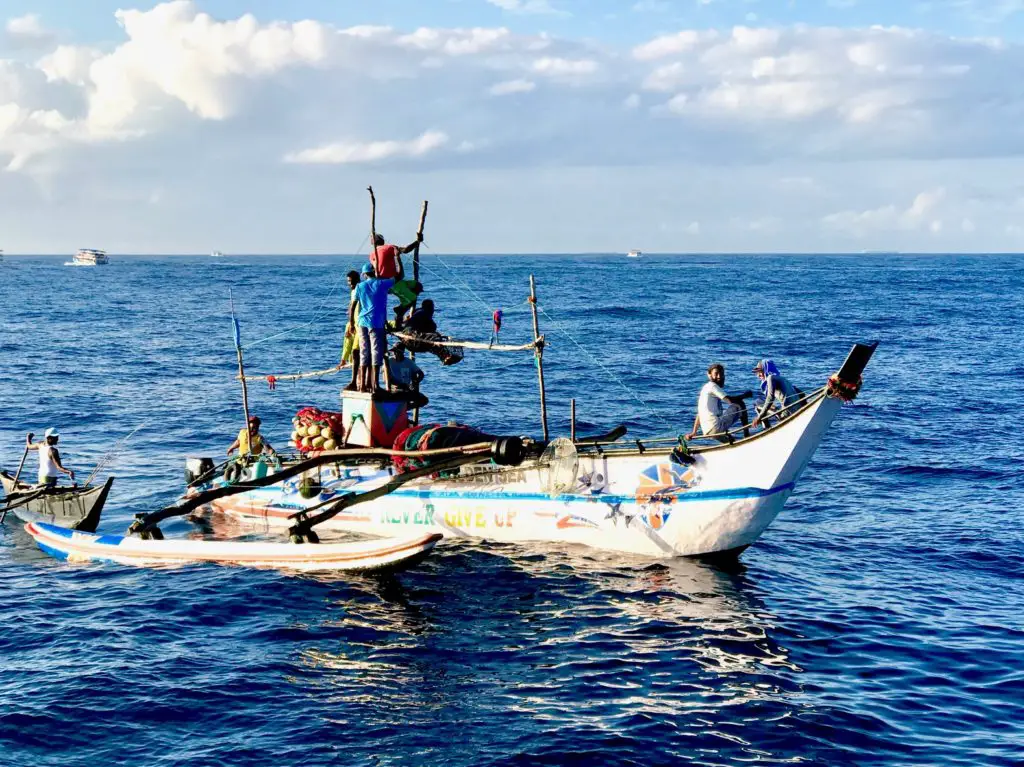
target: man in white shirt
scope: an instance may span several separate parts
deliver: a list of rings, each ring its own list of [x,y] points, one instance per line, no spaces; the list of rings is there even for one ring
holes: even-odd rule
[[[59,474],[64,474],[74,481],[74,472],[62,466],[61,458],[57,446],[59,435],[56,428],[48,428],[45,432],[43,441],[36,443],[32,442],[33,433],[26,434],[26,449],[36,449],[39,454],[38,484],[42,486],[55,487],[57,482]]]
[[[387,368],[390,390],[402,390],[411,391],[424,377],[422,370],[413,362],[405,357],[404,349],[399,344],[391,352],[393,359],[387,359]]]
[[[724,391],[725,377],[725,367],[718,363],[714,363],[708,368],[707,375],[709,380],[702,388],[698,397],[697,412],[691,433],[687,435],[687,439],[694,439],[697,435],[698,425],[705,436],[710,436],[721,442],[730,443],[734,440],[726,432],[739,421],[746,427],[748,420],[744,399],[751,396],[751,391],[740,395],[729,395]],[[744,437],[749,436],[749,431],[744,427]]]

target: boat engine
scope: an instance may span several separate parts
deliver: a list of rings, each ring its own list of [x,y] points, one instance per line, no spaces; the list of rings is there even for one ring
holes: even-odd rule
[[[186,484],[190,485],[200,478],[211,474],[215,468],[215,464],[212,458],[208,457],[187,457],[185,463],[185,476]]]

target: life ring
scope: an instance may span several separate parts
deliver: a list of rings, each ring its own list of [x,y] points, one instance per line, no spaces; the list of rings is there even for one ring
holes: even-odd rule
[[[241,480],[243,472],[243,468],[241,464],[237,462],[231,462],[225,467],[223,478],[230,485],[235,485]]]

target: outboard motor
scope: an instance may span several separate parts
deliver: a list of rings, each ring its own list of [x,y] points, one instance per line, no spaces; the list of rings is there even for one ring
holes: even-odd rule
[[[186,484],[190,485],[201,477],[207,476],[211,475],[215,467],[214,459],[207,457],[187,457],[185,464],[185,474]]]

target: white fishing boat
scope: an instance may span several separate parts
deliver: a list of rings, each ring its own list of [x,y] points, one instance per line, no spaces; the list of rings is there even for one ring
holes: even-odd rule
[[[220,258],[224,256],[224,255],[221,251],[217,250],[213,250],[211,253],[211,257],[218,258]]]
[[[875,346],[856,345],[842,370],[825,386],[804,397],[796,412],[774,425],[746,438],[738,431],[728,436],[735,442],[679,449],[678,440],[574,441],[563,438],[547,444],[543,452],[517,466],[498,466],[486,459],[463,466],[451,475],[417,478],[379,498],[347,508],[319,524],[323,528],[391,536],[416,531],[438,531],[449,537],[524,543],[536,541],[583,544],[597,548],[658,557],[736,554],[756,541],[782,509],[849,392],[853,392]],[[267,527],[293,528],[304,514],[346,496],[364,494],[402,475],[389,458],[348,464],[339,456],[338,463],[323,465],[280,483],[213,500],[213,509],[264,522]]]
[[[642,253],[640,250],[634,249],[627,252],[627,257],[632,258],[637,258],[641,257]]]
[[[109,264],[109,259],[105,251],[94,249],[83,248],[78,250],[72,261],[64,263],[65,265],[78,266],[90,266],[105,265]]]

